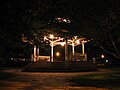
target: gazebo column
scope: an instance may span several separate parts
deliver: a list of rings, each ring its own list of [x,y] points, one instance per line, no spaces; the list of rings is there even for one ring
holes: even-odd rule
[[[66,43],[65,46],[65,61],[69,60],[68,59],[68,49],[67,38],[65,42]]]
[[[72,50],[73,62],[75,59],[75,49],[74,51],[75,46],[73,42],[72,44]]]
[[[36,62],[36,56],[37,58],[36,51],[36,45],[34,45],[34,53],[33,58],[33,62]]]
[[[37,61],[39,61],[39,47],[37,47]]]

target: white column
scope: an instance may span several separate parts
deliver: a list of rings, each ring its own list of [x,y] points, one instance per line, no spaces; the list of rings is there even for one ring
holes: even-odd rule
[[[82,54],[85,54],[84,45],[84,41],[82,41]]]
[[[53,44],[51,47],[51,62],[53,62]]]
[[[32,61],[36,62],[36,45],[34,45],[34,58],[33,56],[34,60]]]
[[[65,61],[69,60],[68,59],[68,49],[67,42],[67,38],[65,42],[66,43],[65,46]]]
[[[74,43],[72,43],[72,52],[74,56],[75,52],[74,48],[74,46],[75,48]]]
[[[50,62],[53,62],[53,54],[54,56],[53,52],[54,46],[54,42],[52,40],[50,44],[51,48],[51,57]]]
[[[85,50],[84,46],[85,42],[83,40],[82,43],[82,53],[84,56],[84,61],[87,61],[87,54],[85,54]]]
[[[75,48],[74,43],[72,43],[72,54],[73,58],[72,58],[74,62],[75,57],[75,53],[74,46]]]
[[[39,47],[37,47],[37,62],[39,59]]]

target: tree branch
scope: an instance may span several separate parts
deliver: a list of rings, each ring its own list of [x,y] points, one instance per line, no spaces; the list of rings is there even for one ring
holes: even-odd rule
[[[120,60],[120,57],[118,56],[114,53],[107,50],[101,45],[96,41],[97,45],[104,51],[109,54],[115,57],[115,58],[119,58]]]

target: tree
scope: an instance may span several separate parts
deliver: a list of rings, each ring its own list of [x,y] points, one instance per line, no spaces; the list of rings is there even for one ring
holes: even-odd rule
[[[81,1],[67,0],[31,0],[27,1],[23,0],[14,0],[10,1],[1,1],[0,6],[0,13],[1,11],[0,19],[1,21],[0,26],[0,35],[1,33],[0,40],[1,38],[0,46],[1,54],[3,51],[6,52],[6,50],[11,51],[15,48],[13,47],[22,46],[21,37],[22,33],[23,34],[27,37],[28,41],[33,41],[37,44],[43,40],[39,39],[49,32],[50,33],[56,33],[65,37],[68,36],[72,36],[76,35],[82,37],[86,37],[96,42],[103,50],[116,58],[120,59],[119,49],[120,39],[119,35],[120,31],[119,32],[120,24],[119,26],[120,22],[119,23],[120,17],[119,15],[120,11],[120,6],[117,0],[79,0]],[[64,23],[60,23],[55,21],[55,18],[59,18],[57,17],[63,18],[67,18],[71,20],[71,23],[68,24]]]
[[[10,59],[11,54],[15,53],[13,52],[14,50],[22,47],[21,36],[21,34],[30,30],[31,30],[30,24],[31,12],[31,4],[30,0],[29,2],[22,0],[16,1],[18,0],[11,0],[13,1],[5,0],[1,0],[0,3],[0,13],[1,11],[0,18],[1,22],[0,23],[0,57],[2,58],[6,58],[3,60],[8,60],[9,57]]]
[[[89,19],[91,17],[92,17],[90,22],[88,19],[87,21],[84,20],[82,24],[82,25],[81,24],[83,30],[80,31],[83,33],[79,33],[82,35],[92,39],[102,50],[117,59],[120,59],[120,50],[119,46],[120,42],[120,35],[119,37],[120,31],[120,17],[119,15],[120,11],[120,7],[119,9],[120,5],[118,3],[118,1],[110,0],[112,1],[105,1],[103,4],[103,1],[96,1],[96,4],[94,2],[94,6],[95,5],[99,5],[95,7],[91,5],[88,7],[91,8],[93,12],[89,13],[86,12],[90,12],[89,11],[89,9],[85,12],[88,14]],[[82,26],[83,24],[85,26]]]
[[[47,6],[43,13],[46,17],[47,14],[47,18],[52,18],[52,19],[59,16],[64,17],[70,18],[71,20],[71,22],[69,26],[67,28],[67,25],[58,23],[56,24],[58,25],[54,24],[54,29],[60,27],[59,30],[61,29],[65,29],[69,31],[69,35],[76,35],[82,37],[86,37],[92,40],[103,50],[107,53],[113,56],[118,59],[120,58],[119,49],[119,32],[120,34],[119,27],[119,21],[120,17],[119,16],[120,8],[119,8],[120,6],[117,0],[116,1],[112,0],[91,0],[93,1],[85,0],[78,1],[70,0],[71,1],[63,0],[54,2],[51,0],[50,4]],[[38,2],[37,8],[40,8]],[[43,5],[45,6],[44,7],[48,4],[47,3]],[[37,13],[35,17],[39,14]],[[54,23],[50,24],[52,26],[53,24]],[[39,11],[41,12],[40,9]],[[37,10],[36,8],[35,10]]]
[[[99,41],[100,42],[96,41],[99,46],[107,53],[114,56],[116,59],[120,59],[120,50],[119,46],[120,42],[120,35],[119,37],[120,31],[119,30],[120,26],[119,28],[120,23],[119,20],[120,22],[120,17],[119,17],[117,9],[113,11],[111,10],[108,17],[107,17],[105,21],[104,19],[104,23],[101,23],[101,29],[105,31],[103,32],[101,32],[101,36],[103,36],[98,39]]]

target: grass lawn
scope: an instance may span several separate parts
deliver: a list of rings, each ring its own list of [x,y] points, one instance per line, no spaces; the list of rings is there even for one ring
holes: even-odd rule
[[[19,69],[23,67],[0,67],[0,70],[8,70],[15,69]]]
[[[81,86],[92,86],[102,88],[119,88],[120,90],[120,68],[111,68],[112,72],[111,73],[97,74],[88,75],[80,76],[75,77],[70,80],[72,82],[76,83],[76,85]]]
[[[6,70],[17,69],[14,67],[0,67],[0,80],[8,80],[8,79],[13,77],[17,75],[16,74],[9,72],[4,72],[4,70]],[[0,82],[0,87],[6,86],[6,85]]]
[[[16,74],[11,73],[7,72],[0,72],[0,80],[3,80],[8,79],[15,76]]]
[[[20,67],[0,67],[0,80],[9,79],[11,77],[13,77],[17,74],[10,72],[5,72],[5,70],[14,70],[22,68]]]

